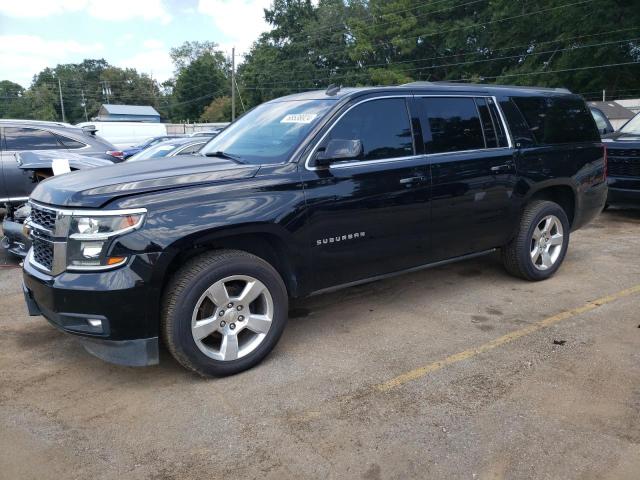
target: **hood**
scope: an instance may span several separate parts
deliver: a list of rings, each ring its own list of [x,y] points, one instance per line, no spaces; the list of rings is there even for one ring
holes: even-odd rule
[[[36,201],[57,206],[98,208],[119,197],[170,189],[253,177],[260,170],[258,165],[240,165],[230,160],[195,155],[180,156],[146,160],[137,162],[113,164],[108,166],[73,172],[53,177],[39,183],[32,193],[30,198]]]
[[[95,157],[80,155],[63,151],[50,150],[35,152],[30,151],[18,152],[17,157],[18,168],[25,170],[33,170],[47,168],[51,168],[53,160],[58,159],[65,159],[69,161],[69,166],[74,170],[79,170],[96,167],[113,165],[112,161]]]
[[[614,143],[620,143],[619,148],[638,147],[634,145],[628,145],[634,143],[640,145],[640,133],[627,133],[618,131],[607,135],[602,136],[602,141],[608,146],[615,147]]]

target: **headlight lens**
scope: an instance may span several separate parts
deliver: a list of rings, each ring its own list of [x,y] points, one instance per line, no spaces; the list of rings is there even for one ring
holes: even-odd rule
[[[72,217],[71,222],[69,236],[74,239],[78,240],[83,239],[91,240],[108,238],[112,236],[118,235],[135,228],[143,221],[144,213],[138,213],[136,214],[128,214],[113,216],[105,216],[83,217],[76,216]]]
[[[145,215],[144,210],[134,212],[125,212],[106,215],[81,215],[74,212],[70,219],[69,228],[69,236],[67,246],[67,270],[101,270],[116,267],[126,262],[127,256],[114,256],[109,254],[109,247],[113,239],[138,228],[142,225]]]

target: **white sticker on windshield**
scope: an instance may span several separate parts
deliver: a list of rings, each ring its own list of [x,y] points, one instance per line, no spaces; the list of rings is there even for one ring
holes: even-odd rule
[[[284,117],[281,121],[281,123],[289,123],[308,124],[312,122],[317,116],[317,114],[310,114],[289,114]]]

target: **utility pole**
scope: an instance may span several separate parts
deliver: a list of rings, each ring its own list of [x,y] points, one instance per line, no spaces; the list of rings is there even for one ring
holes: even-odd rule
[[[86,107],[86,101],[84,93],[84,90],[81,90],[81,106],[83,107],[85,116],[85,121],[89,122],[88,121],[88,117]]]
[[[62,121],[66,123],[66,119],[64,106],[62,93],[61,86],[60,78],[58,78],[59,92],[61,108],[62,117]]]
[[[235,47],[232,47],[231,64],[232,68],[231,73],[231,87],[232,109],[232,119],[231,117],[232,123],[235,119],[236,106],[235,84]]]
[[[102,82],[103,84],[103,86],[102,90],[103,94],[106,98],[106,103],[108,104],[110,103],[109,98],[109,97],[111,93],[109,85],[107,81],[106,80]]]

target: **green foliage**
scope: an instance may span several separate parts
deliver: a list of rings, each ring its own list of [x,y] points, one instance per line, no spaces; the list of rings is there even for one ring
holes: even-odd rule
[[[231,98],[227,96],[223,96],[215,99],[206,107],[199,120],[202,122],[227,122],[231,117],[232,104]]]
[[[203,41],[205,42],[191,41],[186,41],[181,45],[170,50],[170,56],[175,68],[175,74],[177,75],[194,61],[206,54],[215,55],[218,51],[218,46],[215,42]]]
[[[34,76],[33,84],[27,89],[21,91],[16,100],[9,102],[1,101],[0,116],[46,120],[62,120],[58,80],[61,86],[67,122],[74,123],[84,121],[95,116],[103,103],[107,103],[107,88],[108,90],[108,102],[118,104],[130,104],[159,106],[160,91],[157,83],[145,74],[140,74],[134,69],[123,69],[111,66],[104,60],[87,59],[78,64],[61,64],[53,68],[46,68]],[[87,114],[85,118],[85,106]]]
[[[23,102],[22,98],[25,93],[25,89],[18,84],[7,80],[0,81],[0,118],[10,118],[16,114],[21,115],[20,107]]]
[[[214,50],[217,46],[212,43],[187,42],[171,52],[176,66],[176,77],[172,93],[172,102],[170,106],[170,116],[175,119],[188,120],[198,120],[213,98],[228,94],[230,87],[230,81],[229,77],[230,67],[222,52]]]
[[[564,87],[597,99],[604,88],[611,97],[640,96],[640,11],[636,1],[618,0],[444,0],[274,0],[264,14],[271,29],[258,37],[238,68],[237,81],[246,109],[276,97],[305,90],[326,88],[330,84],[349,86],[399,84],[412,81],[460,81]],[[74,122],[83,120],[82,93],[85,97],[89,119],[106,100],[105,85],[110,89],[110,102],[153,105],[169,120],[229,119],[230,64],[214,42],[185,42],[170,52],[175,68],[174,78],[160,85],[152,79],[131,69],[113,67],[103,60],[86,60],[79,64],[66,64],[38,72],[31,87],[25,90],[10,82],[0,82],[0,116],[52,119],[61,119],[57,82],[61,81],[68,120]]]

